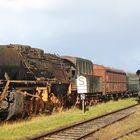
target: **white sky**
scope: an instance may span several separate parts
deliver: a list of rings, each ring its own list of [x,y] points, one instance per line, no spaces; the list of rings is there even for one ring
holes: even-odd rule
[[[1,44],[18,43],[31,45],[32,47],[41,48],[48,52],[53,53],[57,53],[61,55],[71,55],[78,56],[90,59],[95,63],[101,64],[134,72],[140,68],[140,54],[139,56],[140,48],[140,0],[0,0],[0,36]]]

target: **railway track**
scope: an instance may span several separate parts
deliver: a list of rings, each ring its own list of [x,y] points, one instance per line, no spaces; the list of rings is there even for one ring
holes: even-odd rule
[[[39,135],[37,135],[30,137],[26,137],[26,140],[67,140],[77,140],[84,139],[90,135],[118,121],[120,121],[124,119],[133,114],[134,114],[135,110],[139,105],[137,104],[112,112],[96,117],[89,119],[85,121],[83,121],[66,126],[52,131],[46,133],[46,132]]]
[[[133,133],[139,133],[140,135],[140,126],[134,129],[129,130],[126,132],[113,138],[112,140],[118,140],[126,136],[128,136],[132,134],[136,135]]]

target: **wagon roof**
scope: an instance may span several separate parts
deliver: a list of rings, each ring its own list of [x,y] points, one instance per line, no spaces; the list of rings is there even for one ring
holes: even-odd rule
[[[79,60],[86,61],[92,63],[92,61],[91,60],[79,57],[71,56],[63,56],[61,57],[71,61],[75,64],[76,64],[76,61]]]
[[[109,72],[121,73],[126,74],[125,71],[118,69],[110,67],[105,67],[107,66],[97,64],[93,64],[93,67],[96,68],[94,66],[96,66],[97,69],[103,69]]]
[[[114,68],[109,67],[105,67],[106,71],[108,71],[113,72],[126,74],[126,72],[122,70]]]

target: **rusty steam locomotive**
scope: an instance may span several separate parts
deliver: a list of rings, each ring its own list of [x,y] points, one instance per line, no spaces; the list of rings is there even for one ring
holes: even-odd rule
[[[62,108],[66,104],[66,100],[70,83],[70,67],[65,65],[64,61],[58,56],[44,53],[42,50],[33,48],[29,46],[17,45],[2,45],[0,48],[0,120],[8,119],[7,120],[18,117],[23,117],[27,115],[29,116],[44,112],[50,112],[54,109],[57,110]]]
[[[67,57],[69,56],[62,57],[44,52],[43,50],[38,49],[27,46],[15,44],[8,45],[1,45],[0,48],[0,120],[5,120],[14,119],[20,117],[32,116],[41,113],[50,113],[53,111],[60,111],[64,107],[68,107],[75,104],[78,104],[79,100],[77,93],[76,80],[77,76],[83,75],[87,78],[88,88],[88,95],[90,100],[89,104],[94,104],[96,99],[100,99],[104,97],[114,97],[116,98],[119,94],[134,93],[138,91],[138,86],[139,84],[138,79],[135,74],[127,74],[123,71],[118,70],[101,66],[96,66],[89,60],[76,57]]]

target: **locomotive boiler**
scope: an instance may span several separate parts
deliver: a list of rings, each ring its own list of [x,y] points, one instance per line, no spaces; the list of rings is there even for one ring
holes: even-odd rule
[[[5,120],[14,119],[18,117],[22,117],[35,115],[39,113],[49,113],[55,110],[59,111],[65,106],[69,88],[70,82],[69,78],[70,74],[70,67],[65,65],[64,61],[58,56],[51,54],[47,54],[43,52],[43,50],[38,49],[27,46],[15,44],[11,44],[9,45],[1,45],[0,48],[0,120]]]

